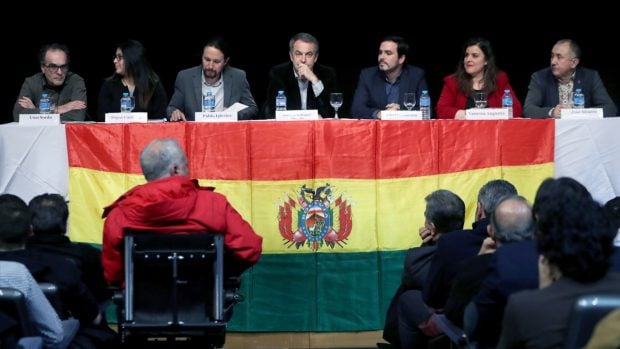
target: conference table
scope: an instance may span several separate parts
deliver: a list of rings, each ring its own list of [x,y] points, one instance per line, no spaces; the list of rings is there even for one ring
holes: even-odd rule
[[[263,256],[257,265],[245,274],[242,288],[247,300],[237,307],[230,329],[242,331],[356,331],[380,329],[390,299],[399,282],[404,251],[420,242],[416,230],[423,222],[424,196],[433,190],[443,188],[453,190],[466,202],[468,226],[473,219],[477,189],[488,180],[499,177],[510,180],[527,199],[532,200],[539,183],[546,177],[572,177],[585,185],[597,201],[603,202],[620,195],[620,117],[598,120],[516,120],[478,121],[442,120],[418,121],[333,120],[279,122],[275,121],[247,121],[234,123],[82,124],[22,127],[15,123],[0,125],[0,192],[16,194],[26,201],[42,193],[59,193],[70,200],[70,235],[73,240],[100,244],[103,221],[100,216],[103,208],[132,186],[144,183],[138,161],[139,150],[151,139],[161,137],[178,138],[188,154],[192,176],[222,192],[263,238]],[[308,208],[320,211],[328,225],[318,234],[307,220]],[[303,192],[310,192],[314,195],[304,199]]]

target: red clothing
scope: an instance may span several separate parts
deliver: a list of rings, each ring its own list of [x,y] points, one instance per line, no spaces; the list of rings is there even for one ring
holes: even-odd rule
[[[234,265],[226,264],[226,271],[240,273],[258,261],[262,250],[262,239],[231,205],[223,195],[213,192],[213,188],[200,187],[196,181],[184,176],[172,176],[153,181],[136,187],[124,194],[112,204],[104,209],[103,217],[107,218],[104,223],[102,256],[105,278],[110,285],[121,285],[123,280],[123,259],[122,254],[124,229],[147,230],[157,233],[180,232],[190,233],[209,232],[224,234],[224,243],[227,254],[232,254]]]
[[[444,85],[437,104],[437,117],[440,119],[454,119],[457,111],[466,108],[467,101],[467,97],[458,87],[457,81],[454,74],[444,77]],[[487,106],[491,108],[501,108],[502,104],[502,96],[505,89],[510,89],[513,100],[513,117],[522,117],[522,106],[513,89],[509,82],[507,74],[501,70],[497,75],[497,86],[495,91],[487,96]]]

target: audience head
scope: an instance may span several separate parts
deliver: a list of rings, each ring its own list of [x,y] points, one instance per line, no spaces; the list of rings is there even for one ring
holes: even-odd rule
[[[491,212],[493,212],[497,204],[502,197],[509,195],[517,195],[517,191],[513,184],[503,179],[496,180],[493,180],[483,185],[479,191],[478,198],[478,202],[476,212],[476,221],[490,216]]]
[[[311,70],[318,59],[319,53],[319,42],[314,36],[308,33],[298,33],[289,40],[289,56],[294,68],[297,71],[299,64],[306,64]]]
[[[448,190],[436,190],[425,197],[426,204],[426,208],[424,213],[427,224],[434,226],[433,239],[435,241],[439,238],[439,234],[447,233],[452,231],[461,230],[464,224],[465,211],[465,207],[464,203],[460,197]]]
[[[572,75],[580,61],[581,51],[580,47],[574,40],[568,39],[561,39],[552,47],[550,67],[552,74],[557,78],[563,80],[569,79]]]
[[[22,249],[31,230],[31,214],[29,209],[25,202],[20,198],[11,194],[2,194],[0,197],[0,250]]]
[[[55,43],[42,46],[39,53],[39,57],[41,70],[50,86],[60,86],[64,84],[69,68],[69,51],[66,45]]]
[[[531,207],[525,198],[517,195],[507,195],[500,199],[490,217],[489,231],[496,242],[501,245],[507,243],[531,239],[534,231],[534,224]]]
[[[610,257],[613,252],[612,242],[616,232],[600,205],[594,201],[585,187],[573,179],[564,177],[564,178],[544,180],[538,190],[533,208],[534,218],[536,222],[536,238],[539,253],[544,257],[549,265],[558,269],[562,275],[582,283],[597,281],[606,274],[610,264]]]
[[[229,60],[229,54],[230,54],[228,45],[221,36],[212,38],[203,46],[202,61],[203,74],[207,82],[213,83],[219,80],[222,72]]]
[[[607,214],[615,228],[619,231],[620,231],[620,196],[618,196],[608,201],[604,206],[604,208]]]
[[[498,70],[496,63],[494,54],[490,43],[487,39],[481,38],[471,38],[464,44],[459,63],[457,66],[456,75],[459,87],[468,96],[472,94],[473,90],[473,80],[482,78],[483,86],[483,92],[492,93],[496,88],[496,78]]]
[[[66,233],[67,221],[69,213],[67,202],[65,200],[60,194],[50,194],[46,193],[33,198],[28,205],[32,215],[31,223],[33,233],[36,235],[50,234],[57,235],[63,235]]]
[[[381,40],[378,55],[378,66],[381,71],[387,74],[400,70],[405,62],[409,52],[409,45],[404,38],[397,36],[386,36]]]
[[[141,151],[140,158],[141,167],[144,175],[147,181],[151,181],[175,175],[187,176],[189,174],[187,157],[177,140],[168,138],[154,139]]]

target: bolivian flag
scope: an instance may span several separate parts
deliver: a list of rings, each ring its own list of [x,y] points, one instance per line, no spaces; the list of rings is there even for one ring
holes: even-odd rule
[[[139,152],[151,140],[162,137],[177,138],[188,154],[191,176],[223,193],[263,239],[263,255],[258,264],[244,275],[242,292],[247,300],[236,307],[230,329],[244,331],[356,331],[382,329],[387,305],[400,281],[405,250],[419,244],[418,229],[424,222],[424,196],[437,189],[449,189],[465,200],[468,214],[466,226],[472,223],[478,189],[490,179],[504,178],[515,184],[520,194],[531,200],[542,179],[553,176],[554,120],[516,120],[474,121],[436,120],[419,122],[336,120],[287,122],[187,123],[112,125],[66,125],[70,170],[70,217],[71,235],[74,240],[95,243],[102,242],[102,209],[130,188],[144,182],[139,163]]]

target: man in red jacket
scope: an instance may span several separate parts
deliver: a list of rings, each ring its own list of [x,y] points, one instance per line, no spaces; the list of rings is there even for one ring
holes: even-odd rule
[[[193,180],[188,177],[187,157],[175,139],[156,139],[147,145],[140,154],[140,161],[143,173],[148,183],[133,188],[119,198],[112,204],[104,209],[103,217],[107,218],[104,225],[102,255],[105,278],[110,285],[121,285],[123,280],[123,258],[122,254],[124,229],[143,230],[164,234],[173,232],[194,233],[208,232],[216,234],[224,234],[224,243],[227,257],[226,272],[227,276],[238,275],[258,261],[262,250],[262,239],[231,205],[223,195],[214,192],[212,188],[198,186],[197,180]]]

